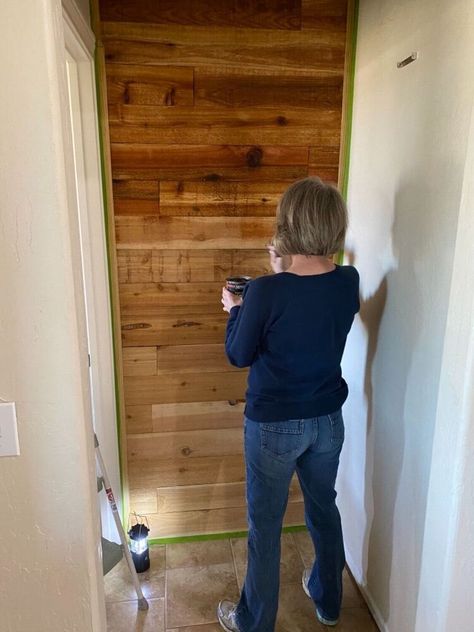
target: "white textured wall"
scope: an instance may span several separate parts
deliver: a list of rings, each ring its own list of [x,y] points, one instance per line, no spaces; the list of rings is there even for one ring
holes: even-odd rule
[[[417,612],[417,630],[472,632],[471,602],[474,591],[474,346],[474,267],[472,257],[472,247],[474,240],[474,107],[473,103],[466,164],[457,235],[449,307],[444,345],[437,413],[427,505]]]
[[[442,1],[426,0],[361,0],[360,7],[349,194],[351,225],[348,245],[360,273],[364,303],[349,340],[344,363],[345,374],[352,391],[345,409],[347,436],[339,482],[339,500],[344,521],[348,561],[358,580],[364,584],[381,621],[390,632],[425,632],[432,629],[418,612],[420,600],[437,587],[422,580],[422,554],[436,533],[426,529],[428,497],[437,491],[429,486],[434,474],[458,457],[432,451],[438,416],[438,402],[458,219],[460,210],[474,82],[471,63],[474,58],[473,3],[469,0]],[[418,50],[419,61],[397,70],[396,62]],[[456,429],[456,417],[447,421]],[[449,498],[442,507],[449,509]]]
[[[77,221],[68,211],[64,169],[64,152],[60,105],[61,76],[57,72],[62,9],[59,0],[6,0],[0,7],[1,24],[0,57],[3,97],[0,103],[0,350],[0,398],[17,402],[21,457],[0,458],[0,627],[3,632],[88,632],[100,629],[104,621],[103,608],[100,604],[101,576],[95,544],[97,533],[97,515],[94,492],[90,482],[94,472],[87,390],[87,372],[83,307],[77,285],[80,268]]]

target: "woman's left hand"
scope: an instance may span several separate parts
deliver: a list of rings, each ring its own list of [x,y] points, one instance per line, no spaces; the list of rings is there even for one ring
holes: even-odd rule
[[[242,303],[242,298],[239,296],[237,296],[228,290],[224,287],[222,290],[222,297],[221,301],[223,305],[223,310],[230,313],[230,310],[235,306],[240,306]]]

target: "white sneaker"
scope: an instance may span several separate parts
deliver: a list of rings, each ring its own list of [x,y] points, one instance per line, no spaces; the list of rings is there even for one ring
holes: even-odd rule
[[[307,596],[311,598],[309,590],[309,581],[311,574],[311,569],[306,568],[308,569],[304,569],[302,577],[302,583],[303,589]],[[329,626],[335,626],[339,623],[339,619],[332,620],[327,618],[322,614],[316,605],[316,612],[318,620],[324,625]]]
[[[310,599],[311,597],[309,590],[309,581],[311,573],[311,569],[307,568],[303,571],[302,579],[302,583],[303,589],[306,594]]]
[[[240,632],[239,628],[236,621],[236,604],[228,600],[222,600],[218,605],[217,612],[218,620],[222,628],[227,632]]]

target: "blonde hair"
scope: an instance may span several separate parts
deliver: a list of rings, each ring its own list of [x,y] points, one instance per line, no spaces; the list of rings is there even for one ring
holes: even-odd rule
[[[319,177],[308,177],[294,183],[284,192],[277,207],[276,222],[276,231],[271,243],[279,255],[313,255],[328,256],[334,254],[343,248],[348,219],[346,205],[341,195],[335,186],[324,182]]]

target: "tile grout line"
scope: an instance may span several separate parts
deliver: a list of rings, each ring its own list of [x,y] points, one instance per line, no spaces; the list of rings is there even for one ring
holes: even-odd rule
[[[291,534],[291,535],[299,556],[302,562],[303,568],[304,569],[306,568],[305,561],[303,557],[303,555],[294,536],[294,533]]]
[[[236,561],[231,539],[228,540],[231,552],[233,563],[235,577],[238,591],[240,592],[240,588],[238,578],[237,568]]]

